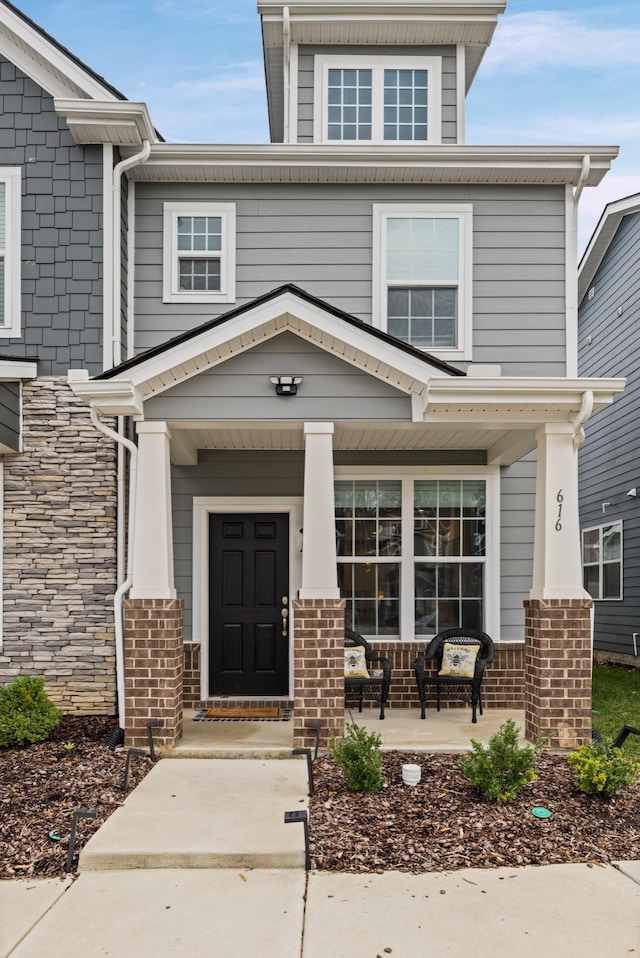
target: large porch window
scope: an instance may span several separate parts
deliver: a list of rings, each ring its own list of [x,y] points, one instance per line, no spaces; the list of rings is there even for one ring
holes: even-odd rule
[[[433,479],[339,479],[335,485],[338,579],[341,595],[346,601],[346,625],[369,637],[394,638],[431,635],[446,628],[461,626],[483,628],[485,623],[487,538],[487,492],[485,479]]]

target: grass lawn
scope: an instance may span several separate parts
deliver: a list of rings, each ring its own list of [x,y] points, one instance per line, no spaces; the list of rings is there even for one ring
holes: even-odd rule
[[[640,730],[640,670],[632,670],[614,666],[594,665],[593,672],[593,727],[598,730],[607,744],[611,744],[621,728],[626,724]],[[630,735],[621,749],[624,754],[640,758],[640,736]]]

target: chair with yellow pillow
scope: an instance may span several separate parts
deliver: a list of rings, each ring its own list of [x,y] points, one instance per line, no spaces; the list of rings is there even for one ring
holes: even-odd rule
[[[473,723],[477,722],[476,712],[478,707],[482,716],[481,686],[486,666],[492,662],[494,657],[494,645],[492,639],[482,631],[465,628],[452,628],[439,633],[429,642],[426,652],[416,659],[414,667],[419,699],[421,706],[421,718],[425,719],[425,709],[429,695],[435,695],[437,711],[440,711],[441,698],[446,696],[471,702]],[[433,661],[436,671],[426,670]]]
[[[345,632],[344,668],[345,676],[345,705],[357,701],[361,713],[364,699],[376,700],[380,707],[380,719],[384,719],[385,705],[388,699],[392,668],[389,658],[374,656],[371,646],[362,636],[348,628]]]

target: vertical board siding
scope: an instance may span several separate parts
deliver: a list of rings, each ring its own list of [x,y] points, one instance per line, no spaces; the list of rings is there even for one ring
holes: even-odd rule
[[[457,90],[456,49],[449,46],[381,47],[355,46],[300,46],[298,57],[298,114],[297,141],[301,143],[313,143],[314,125],[314,87],[315,81],[314,56],[338,56],[353,57],[366,66],[367,56],[389,56],[400,60],[404,57],[414,58],[422,56],[442,58],[442,143],[456,143],[458,134],[457,119]]]
[[[585,441],[579,452],[580,520],[582,529],[619,520],[623,521],[623,600],[599,601],[594,602],[594,645],[598,650],[633,655],[633,632],[640,632],[640,498],[628,497],[627,492],[636,486],[640,494],[640,351],[637,346],[640,323],[640,213],[624,217],[591,285],[596,290],[593,299],[584,298],[579,311],[579,372],[581,376],[626,377],[627,383],[623,393],[587,423]],[[640,635],[636,644],[640,650]]]
[[[565,372],[564,221],[564,189],[560,187],[500,186],[495,187],[330,185],[187,185],[139,183],[137,189],[136,218],[136,351],[150,348],[281,285],[289,282],[366,322],[372,322],[372,207],[374,203],[471,202],[474,210],[473,318],[474,362],[501,363],[503,375],[563,376]],[[162,304],[162,210],[164,201],[197,200],[237,203],[237,295],[235,304]]]
[[[84,367],[94,374],[102,370],[102,154],[100,146],[76,146],[63,119],[56,115],[52,98],[10,62],[0,57],[0,97],[3,103],[0,118],[0,166],[22,167],[22,333],[20,337],[0,340],[0,351],[6,356],[38,355],[40,376],[65,375],[70,367]]]
[[[536,464],[536,454],[531,453],[513,465],[501,470],[501,568],[500,575],[501,589],[501,641],[524,640],[524,600],[528,598],[532,583]]]

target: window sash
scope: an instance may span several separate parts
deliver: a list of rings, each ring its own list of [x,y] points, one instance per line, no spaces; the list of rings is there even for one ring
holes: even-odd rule
[[[583,586],[594,601],[614,601],[623,599],[623,574],[622,521],[618,521],[582,530],[582,548]]]

